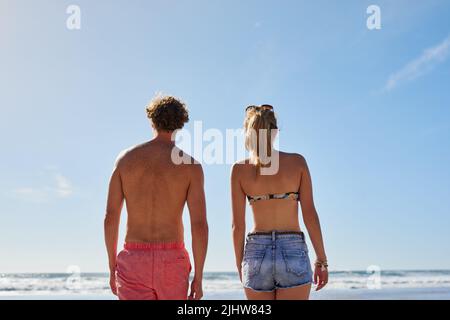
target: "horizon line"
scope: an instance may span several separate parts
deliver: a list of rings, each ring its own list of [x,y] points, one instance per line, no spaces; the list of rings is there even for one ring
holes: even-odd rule
[[[417,269],[411,268],[413,269],[381,269],[380,272],[392,272],[401,271],[418,272],[431,271],[435,272],[442,271],[449,271],[450,273],[450,268],[445,269],[439,269],[435,268],[429,269]],[[20,274],[24,275],[29,274],[27,275],[38,274],[74,274],[70,272],[0,272],[0,277],[4,275],[13,274]],[[329,270],[329,272],[364,272],[370,274],[367,270],[361,269],[336,269],[334,270]],[[88,272],[81,272],[80,275],[87,274],[110,274],[106,271],[90,271]],[[239,273],[236,271],[204,271],[204,275],[206,273]]]

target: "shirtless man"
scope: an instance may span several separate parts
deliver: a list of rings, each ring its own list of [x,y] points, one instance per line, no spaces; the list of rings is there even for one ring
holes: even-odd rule
[[[175,97],[156,97],[147,108],[147,115],[151,121],[154,133],[154,139],[146,143],[136,146],[121,153],[118,158],[110,180],[106,214],[104,223],[105,239],[109,261],[111,290],[119,299],[148,300],[190,299],[197,300],[203,296],[202,287],[203,268],[207,249],[208,236],[202,167],[176,147],[174,143],[174,131],[181,129],[188,120],[188,113],[184,104]],[[189,256],[184,246],[184,230],[182,218],[183,208],[187,201],[190,216],[194,265],[194,275],[189,296],[188,292],[191,267]],[[117,247],[121,210],[125,199],[128,216],[127,227],[124,249],[117,255]],[[183,159],[191,159],[191,163],[176,164],[173,160],[173,154],[182,154]]]

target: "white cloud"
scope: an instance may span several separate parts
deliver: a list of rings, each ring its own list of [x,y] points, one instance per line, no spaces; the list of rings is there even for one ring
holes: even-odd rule
[[[69,196],[73,193],[73,189],[71,183],[67,178],[60,174],[56,174],[55,176],[56,184],[56,188],[55,190],[58,196],[65,198]]]
[[[45,174],[45,181],[42,181],[43,185],[37,186],[29,186],[21,187],[17,188],[12,191],[13,195],[21,199],[22,200],[34,202],[46,202],[52,199],[59,198],[67,198],[73,194],[73,187],[71,182],[66,177],[59,173],[54,173],[50,174]]]
[[[48,188],[45,187],[41,188],[26,187],[22,187],[14,190],[13,189],[13,194],[17,197],[23,200],[25,200],[33,202],[46,202],[48,199]]]
[[[424,50],[423,54],[417,58],[411,61],[407,64],[400,70],[390,75],[385,85],[384,90],[388,91],[392,90],[401,84],[401,83],[413,80],[429,72],[437,65],[445,61],[450,51],[450,36],[445,39],[439,44],[433,47]]]
[[[254,28],[260,28],[262,26],[262,22],[258,21],[254,23]]]

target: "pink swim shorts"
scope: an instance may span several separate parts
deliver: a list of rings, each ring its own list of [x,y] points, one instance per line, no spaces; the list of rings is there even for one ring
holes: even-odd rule
[[[191,269],[190,259],[183,242],[159,242],[157,243],[125,243],[124,248],[117,256],[116,273],[116,277],[117,293],[120,300],[186,300],[188,295],[189,280],[189,276]]]

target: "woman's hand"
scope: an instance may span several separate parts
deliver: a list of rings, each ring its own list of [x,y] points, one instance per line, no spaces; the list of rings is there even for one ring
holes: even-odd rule
[[[316,286],[315,292],[316,291],[318,291],[325,287],[328,282],[328,269],[318,265],[315,265],[314,276],[314,283]]]

